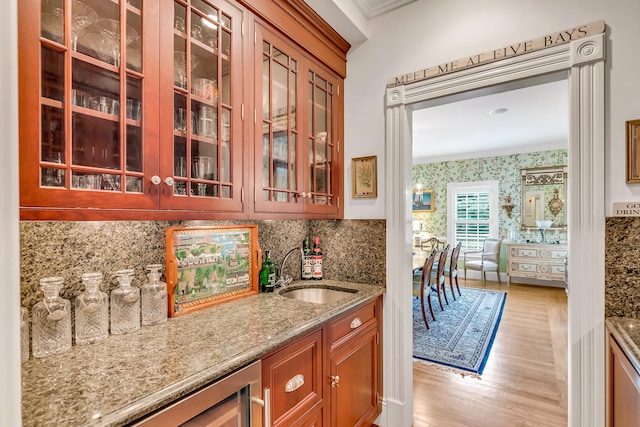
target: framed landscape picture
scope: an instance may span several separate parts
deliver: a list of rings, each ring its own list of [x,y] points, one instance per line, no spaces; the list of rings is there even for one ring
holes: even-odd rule
[[[166,276],[170,316],[177,316],[218,303],[258,293],[258,276],[261,260],[261,253],[258,243],[258,225],[246,225],[238,226],[231,226],[191,227],[170,227],[166,229]]]
[[[435,212],[434,201],[434,190],[413,190],[412,205],[412,212]]]

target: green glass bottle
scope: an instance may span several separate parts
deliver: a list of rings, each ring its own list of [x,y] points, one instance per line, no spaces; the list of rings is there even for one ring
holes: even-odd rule
[[[270,251],[266,250],[264,253],[264,257],[261,270],[259,275],[260,277],[260,292],[273,292],[275,287],[275,267],[273,263],[270,258]]]

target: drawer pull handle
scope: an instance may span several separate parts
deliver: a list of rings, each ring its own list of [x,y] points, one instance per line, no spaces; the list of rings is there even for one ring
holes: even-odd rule
[[[304,376],[301,374],[297,374],[288,381],[285,386],[285,392],[289,393],[294,391],[301,387],[304,383]]]
[[[362,324],[362,322],[360,318],[357,318],[353,319],[350,325],[351,330],[352,329],[355,329],[361,326]]]
[[[340,379],[338,375],[334,376],[330,376],[331,382],[331,387],[335,388],[339,387],[339,381]]]

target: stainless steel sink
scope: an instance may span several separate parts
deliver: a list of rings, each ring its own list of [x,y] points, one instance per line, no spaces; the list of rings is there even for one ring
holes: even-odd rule
[[[313,286],[311,287],[296,287],[286,288],[280,291],[279,295],[289,298],[319,304],[332,304],[357,292],[357,290],[347,288],[335,287],[321,287]]]

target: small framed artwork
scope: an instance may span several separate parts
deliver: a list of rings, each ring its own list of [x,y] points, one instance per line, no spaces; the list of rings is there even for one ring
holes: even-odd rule
[[[627,182],[633,183],[634,182],[640,182],[640,120],[626,121],[626,135],[627,169]]]
[[[192,227],[167,227],[166,232],[166,277],[170,316],[178,316],[222,302],[258,293],[258,275],[261,265],[261,253],[258,243],[258,225],[229,225],[227,226]]]
[[[434,201],[434,190],[413,190],[412,207],[412,212],[435,212]]]
[[[367,157],[352,158],[352,197],[357,198],[373,198],[377,197],[377,156],[371,156]]]

